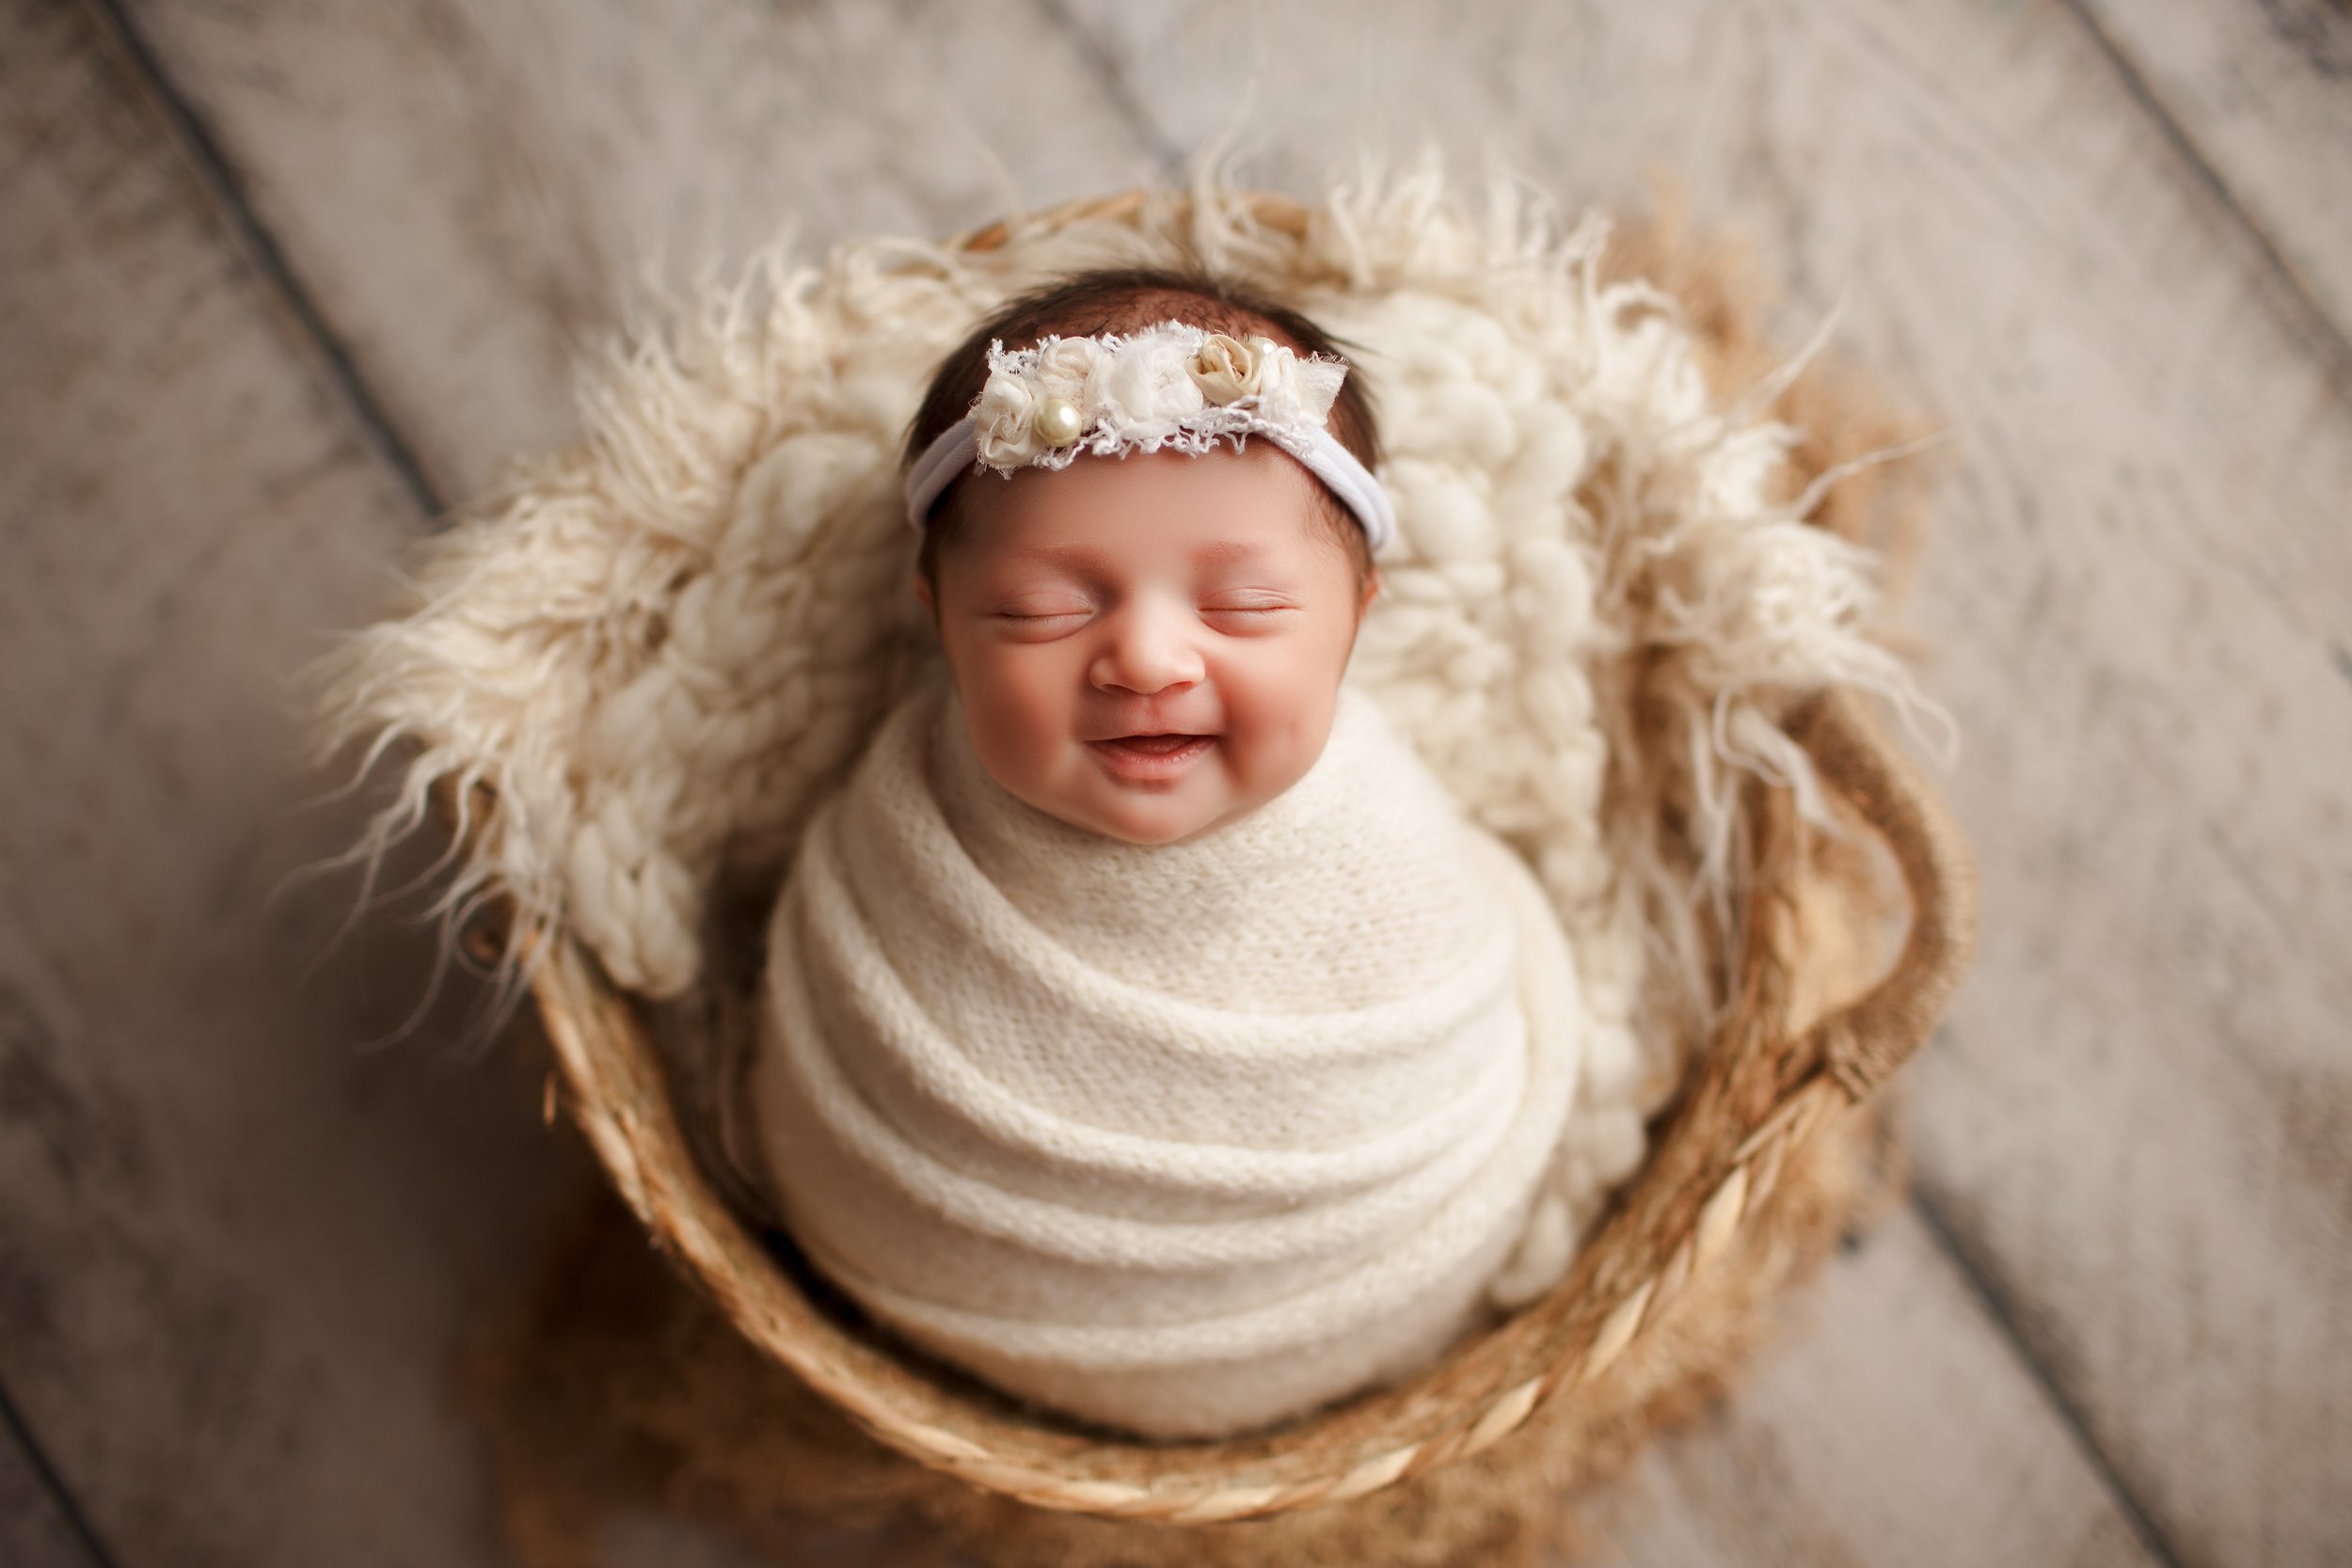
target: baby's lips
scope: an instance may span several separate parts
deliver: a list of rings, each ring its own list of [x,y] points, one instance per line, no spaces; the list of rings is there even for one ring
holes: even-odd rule
[[[1177,705],[1153,702],[1130,702],[1119,705],[1104,705],[1094,711],[1101,721],[1090,725],[1083,738],[1091,743],[1103,743],[1142,736],[1175,735],[1215,738],[1222,733],[1222,724],[1207,721],[1206,713],[1195,715],[1168,711]]]
[[[1215,738],[1207,736],[1177,732],[1148,733],[1108,737],[1099,744],[1114,745],[1129,751],[1148,755],[1167,755],[1179,751],[1198,740]]]
[[[1089,742],[1089,749],[1113,780],[1142,788],[1166,788],[1191,773],[1216,744],[1216,736],[1193,734],[1164,733],[1147,736],[1136,735]]]

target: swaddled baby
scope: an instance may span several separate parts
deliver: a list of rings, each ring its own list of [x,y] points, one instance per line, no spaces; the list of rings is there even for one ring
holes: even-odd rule
[[[1092,274],[1017,301],[943,363],[909,442],[908,512],[922,534],[915,590],[936,623],[948,673],[890,714],[851,780],[813,819],[773,919],[755,1091],[761,1148],[788,1226],[812,1260],[884,1323],[1009,1393],[1101,1424],[1164,1437],[1222,1435],[1269,1423],[1424,1365],[1485,1310],[1487,1286],[1515,1259],[1565,1118],[1577,1064],[1579,1000],[1562,933],[1521,863],[1466,820],[1371,702],[1341,682],[1394,520],[1377,479],[1372,404],[1327,337],[1302,317],[1193,277]]]

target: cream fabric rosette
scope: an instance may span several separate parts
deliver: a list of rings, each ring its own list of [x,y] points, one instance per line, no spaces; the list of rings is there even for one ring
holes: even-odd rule
[[[1248,400],[1263,418],[1278,423],[1324,425],[1338,384],[1334,383],[1327,396],[1301,374],[1301,361],[1294,352],[1261,335],[1237,341],[1225,334],[1208,334],[1187,369],[1209,403],[1228,406]]]
[[[1813,497],[1764,396],[1709,402],[1703,370],[1709,332],[1665,309],[1655,282],[1604,269],[1605,224],[1565,225],[1528,203],[1475,214],[1432,170],[1330,192],[1303,229],[1277,233],[1223,195],[1114,236],[1140,264],[1207,267],[1295,302],[1379,366],[1396,544],[1349,670],[1479,825],[1522,849],[1569,934],[1587,1024],[1576,1101],[1554,1172],[1579,1233],[1645,1151],[1644,1121],[1672,1095],[1702,1034],[1723,911],[1744,909],[1733,843],[1751,780],[1794,780],[1801,800],[1820,801],[1808,756],[1780,726],[1786,694],[1838,685],[1879,693],[1908,713],[1921,699],[1900,661],[1869,634],[1878,563],[1827,529],[1799,526]],[[465,838],[451,919],[494,893],[512,909],[516,955],[578,941],[624,990],[656,1000],[697,999],[723,983],[708,950],[715,887],[781,880],[817,804],[849,771],[912,670],[935,654],[904,589],[908,514],[899,451],[928,372],[984,317],[1041,278],[1103,262],[1105,230],[1083,222],[1016,224],[1002,248],[981,253],[879,237],[814,260],[778,249],[751,270],[790,280],[763,313],[717,282],[664,307],[631,351],[594,362],[588,436],[493,507],[428,543],[401,612],[355,639],[336,673],[327,735],[378,755],[402,737],[419,742],[365,848],[373,853],[431,817],[435,799],[496,801],[495,819]],[[1104,345],[1072,339],[1068,362],[996,388],[987,422],[1019,454],[1042,398],[1073,394],[1083,408]],[[1252,373],[1201,336],[1190,347],[1203,375]],[[940,483],[974,470],[971,443],[939,453]],[[1279,411],[1291,406],[1262,366],[1251,397]],[[1304,388],[1296,407],[1320,420],[1330,400]],[[1232,409],[1204,385],[1200,420]]]
[[[1240,341],[1225,334],[1212,333],[1203,341],[1187,369],[1207,400],[1223,405],[1257,392],[1269,352],[1277,346],[1262,336]]]
[[[1065,468],[1081,455],[1110,456],[1173,451],[1200,456],[1225,440],[1238,451],[1251,435],[1262,435],[1304,466],[1359,523],[1375,556],[1396,535],[1395,511],[1379,478],[1325,427],[1348,369],[1343,360],[1317,354],[1304,357],[1265,337],[1241,339],[1168,320],[1125,337],[1112,332],[1090,338],[1047,337],[1032,347],[1007,351],[1000,341],[990,345],[988,377],[968,416],[941,432],[909,467],[901,487],[908,523],[920,531],[939,496],[976,466],[1006,475],[1022,467]]]
[[[1016,376],[992,376],[971,414],[980,459],[993,467],[1009,467],[1025,465],[1038,456],[1043,446],[1034,428],[1040,395],[1031,381]]]
[[[993,343],[989,356],[990,373],[971,416],[977,458],[993,468],[1064,467],[1080,455],[1111,455],[1172,449],[1199,454],[1219,441],[1260,433],[1301,456],[1322,433],[1347,370],[1343,362],[1320,356],[1303,356],[1265,337],[1239,339],[1169,320],[1124,337],[1045,338],[1033,347],[1010,351]]]

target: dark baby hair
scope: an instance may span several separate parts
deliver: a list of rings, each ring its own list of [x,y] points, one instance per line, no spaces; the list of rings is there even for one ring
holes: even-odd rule
[[[1000,341],[1008,349],[1028,347],[1046,336],[1081,337],[1111,332],[1131,333],[1170,319],[1237,338],[1259,333],[1300,354],[1346,357],[1336,340],[1302,313],[1205,273],[1124,267],[1082,272],[1016,297],[971,333],[937,368],[911,428],[901,462],[907,467],[945,431],[967,415],[987,381],[989,346]],[[1328,416],[1327,429],[1369,470],[1379,461],[1379,443],[1375,403],[1359,366],[1353,362]],[[958,529],[960,481],[944,491],[927,520],[916,565],[922,577],[935,585],[937,555]],[[1370,577],[1371,554],[1359,524],[1319,481],[1320,512],[1363,582]]]

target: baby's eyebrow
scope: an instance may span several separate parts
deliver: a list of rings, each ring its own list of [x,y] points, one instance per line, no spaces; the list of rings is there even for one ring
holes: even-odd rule
[[[1081,543],[1057,545],[1013,546],[1005,551],[1005,559],[1014,564],[1054,567],[1075,574],[1097,573],[1117,558],[1118,552]],[[1192,553],[1195,566],[1215,567],[1251,563],[1268,553],[1263,542],[1250,539],[1225,539],[1203,545]]]
[[[1263,557],[1267,551],[1262,542],[1247,539],[1228,539],[1205,545],[1195,552],[1195,563],[1203,566],[1219,566],[1248,563]]]
[[[1087,573],[1099,570],[1104,559],[1102,553],[1094,547],[1081,544],[1037,546],[1014,545],[1003,550],[1002,558],[1017,565],[1040,565],[1058,568],[1071,573]]]

